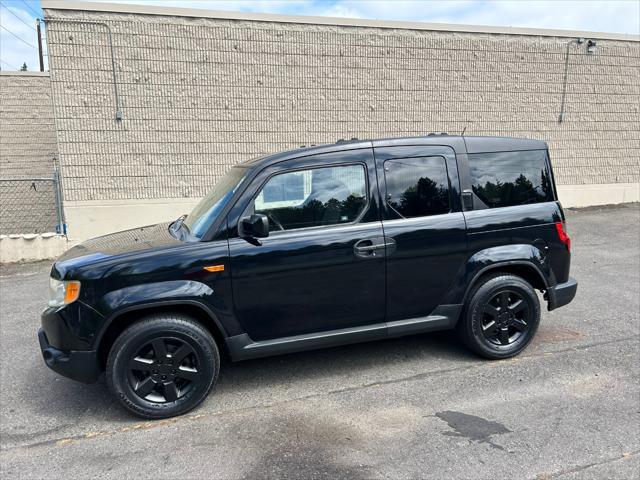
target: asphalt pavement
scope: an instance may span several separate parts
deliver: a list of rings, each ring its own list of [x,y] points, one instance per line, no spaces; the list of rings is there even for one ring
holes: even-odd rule
[[[533,344],[517,358],[501,361],[484,361],[465,350],[448,331],[238,363],[223,362],[219,383],[201,406],[184,417],[146,423],[126,413],[109,393],[103,380],[93,385],[80,384],[49,371],[43,363],[35,333],[46,301],[49,263],[0,266],[0,475],[4,478],[137,478],[141,479],[200,478],[224,479],[299,478],[364,479],[372,478],[547,479],[640,479],[640,208],[638,204],[567,211],[568,224],[573,244],[572,274],[580,283],[574,303],[553,312],[544,311],[540,330]]]

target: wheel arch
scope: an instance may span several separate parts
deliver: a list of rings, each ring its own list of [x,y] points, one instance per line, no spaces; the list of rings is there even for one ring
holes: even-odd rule
[[[549,283],[540,268],[532,262],[524,260],[513,260],[509,261],[497,262],[484,267],[477,272],[467,286],[463,298],[463,304],[466,304],[470,293],[482,278],[488,275],[498,273],[506,273],[515,275],[524,279],[534,288],[541,291],[547,291],[549,287]]]
[[[199,302],[191,300],[173,300],[140,304],[124,308],[114,313],[108,320],[105,327],[96,341],[97,347],[97,358],[100,368],[104,370],[109,352],[117,337],[129,326],[149,315],[156,313],[181,313],[191,317],[205,327],[213,337],[221,351],[227,353],[226,339],[228,335],[220,321],[211,310]]]

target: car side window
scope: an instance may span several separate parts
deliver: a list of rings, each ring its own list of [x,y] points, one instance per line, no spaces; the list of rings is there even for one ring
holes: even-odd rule
[[[520,205],[552,201],[554,197],[551,175],[549,170],[546,151],[541,150],[533,151],[499,152],[492,153],[470,154],[468,158],[473,192],[490,208]]]
[[[271,231],[296,229],[354,222],[367,206],[367,189],[366,172],[363,165],[344,165],[346,166],[324,167],[294,171],[278,174],[270,178],[256,197],[252,204],[254,213],[267,215]]]
[[[387,195],[386,200],[390,208],[403,218],[410,218],[448,213],[451,209],[450,204],[450,189],[446,165],[446,161],[444,157],[435,156],[431,157],[393,159],[387,160],[384,164],[386,191]]]

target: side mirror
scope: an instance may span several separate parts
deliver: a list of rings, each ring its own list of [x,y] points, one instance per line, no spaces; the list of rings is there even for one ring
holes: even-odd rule
[[[267,216],[262,214],[253,214],[251,215],[240,219],[238,227],[238,233],[240,237],[247,238],[264,238],[269,236],[269,222]]]

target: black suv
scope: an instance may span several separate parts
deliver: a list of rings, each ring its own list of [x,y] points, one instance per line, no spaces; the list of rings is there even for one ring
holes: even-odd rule
[[[345,141],[266,156],[232,167],[192,212],[176,221],[103,236],[73,247],[55,262],[51,271],[49,307],[43,312],[39,338],[45,362],[53,370],[80,381],[93,382],[105,370],[108,386],[127,409],[146,418],[160,418],[184,413],[201,402],[218,379],[220,350],[237,360],[453,328],[469,348],[485,358],[500,359],[519,354],[532,339],[540,321],[539,289],[551,310],[571,302],[578,285],[570,276],[570,243],[556,191],[546,143],[524,139],[439,135],[413,138]]]

